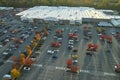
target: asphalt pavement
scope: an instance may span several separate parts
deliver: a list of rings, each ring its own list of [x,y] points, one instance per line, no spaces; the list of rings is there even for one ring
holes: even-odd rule
[[[83,39],[84,35],[83,37],[82,31],[82,27],[78,27],[76,28],[79,28],[79,42],[74,46],[78,46],[78,53],[79,57],[78,62],[80,70],[80,72],[79,74],[67,72],[65,70],[66,63],[65,62],[69,57],[72,51],[67,50],[68,40],[68,33],[73,31],[77,29],[75,28],[77,27],[67,26],[65,26],[67,27],[61,27],[57,28],[57,27],[52,28],[52,32],[50,34],[47,38],[47,39],[44,43],[44,44],[40,49],[41,52],[39,56],[38,55],[38,60],[35,64],[37,65],[33,65],[30,71],[25,71],[23,70],[24,73],[21,75],[20,80],[27,80],[25,79],[34,80],[32,79],[39,80],[75,80],[115,80],[120,79],[119,74],[114,72],[114,65],[117,64],[117,60],[119,63],[119,59],[117,55],[118,53],[114,49],[116,45],[115,43],[115,46],[113,41],[112,49],[109,44],[101,42],[99,39],[99,37],[96,32],[94,27],[92,30],[93,36],[93,38],[92,39],[87,41]],[[64,36],[63,38],[61,47],[59,49],[59,53],[57,54],[58,58],[57,60],[53,60],[51,57],[51,55],[49,55],[46,53],[48,49],[51,49],[50,44],[50,43],[53,39],[53,35],[55,34],[55,30],[58,29],[62,29],[64,28]],[[87,45],[89,42],[93,42],[94,44],[98,44],[99,47],[98,50],[93,56],[89,56],[85,54],[87,46]],[[106,49],[110,49],[110,53],[106,52]],[[116,40],[115,42],[117,42]]]
[[[114,69],[114,65],[119,64],[120,58],[119,60],[120,54],[120,48],[119,44],[120,42],[118,41],[113,37],[113,41],[112,45],[109,44],[105,42],[100,41],[99,37],[100,38],[95,30],[95,26],[91,25],[86,25],[94,27],[91,30],[92,34],[92,38],[90,40],[86,40],[84,39],[83,30],[83,26],[85,26],[84,24],[80,26],[66,25],[53,25],[49,24],[49,28],[51,28],[50,34],[49,35],[44,42],[42,46],[37,50],[32,53],[39,52],[39,54],[37,57],[37,61],[31,66],[31,70],[28,71],[23,69],[21,75],[18,80],[118,80],[120,79],[120,75],[119,73],[115,73]],[[79,57],[78,58],[79,72],[78,74],[76,73],[67,72],[65,71],[66,61],[70,56],[72,52],[72,50],[68,50],[68,34],[75,31],[76,30],[78,30],[79,37],[79,41],[74,44],[75,45],[73,46],[78,48],[78,52],[77,53]],[[30,44],[32,39],[35,35],[34,31],[37,30],[41,31],[41,29],[47,24],[37,24],[38,29],[34,29],[34,30],[30,36],[21,44],[17,44],[13,42],[9,44],[19,45],[19,48],[15,50],[12,51],[13,55],[18,57],[21,51],[25,51],[25,47]],[[64,29],[62,41],[62,46],[61,44],[60,48],[54,48],[50,46],[50,42],[56,39],[53,38],[57,29]],[[16,34],[15,35],[16,38],[18,38],[22,35],[21,34],[27,31],[29,27],[36,27],[29,23],[25,23],[18,21],[12,21],[7,23],[11,24],[13,26],[9,29],[16,29],[21,25],[23,25],[25,28],[20,32]],[[7,59],[1,67],[0,65],[0,80],[2,80],[3,75],[9,72],[12,66],[13,62],[10,57],[8,60]],[[98,50],[92,56],[86,55],[86,52],[87,44],[90,43],[90,42],[98,45]],[[53,59],[52,56],[53,55],[47,54],[47,50],[51,50],[52,49],[56,49],[60,51],[55,55],[59,58],[57,59]],[[4,38],[9,34],[12,34],[8,31],[6,34],[1,36],[0,40]],[[107,35],[111,35],[111,30],[114,30],[110,28],[106,31]],[[1,53],[4,52],[5,49],[9,47],[10,46],[4,46],[4,48],[2,48]],[[120,31],[117,29],[115,29],[115,31]],[[105,51],[107,50],[110,50],[110,52]]]

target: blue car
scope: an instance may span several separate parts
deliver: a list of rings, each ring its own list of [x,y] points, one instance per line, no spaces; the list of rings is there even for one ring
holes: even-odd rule
[[[52,59],[57,59],[58,58],[55,54],[54,56],[53,54]]]

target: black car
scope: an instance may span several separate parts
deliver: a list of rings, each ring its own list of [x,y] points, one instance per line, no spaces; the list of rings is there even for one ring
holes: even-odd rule
[[[0,59],[0,66],[4,64],[4,60],[2,59]]]
[[[73,52],[78,52],[78,49],[73,49]]]
[[[11,57],[9,56],[12,56],[12,53],[7,53],[9,54],[3,54],[2,57],[5,61],[6,60]]]
[[[86,52],[86,55],[92,56],[93,54],[93,52]]]
[[[73,47],[73,45],[68,45],[68,49],[71,50]]]

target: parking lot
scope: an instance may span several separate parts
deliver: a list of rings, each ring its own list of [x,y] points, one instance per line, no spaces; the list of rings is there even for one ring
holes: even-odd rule
[[[92,35],[93,35],[92,39],[88,40],[84,39],[83,31],[82,26],[80,27],[65,26],[63,27],[58,27],[60,28],[54,27],[53,27],[49,37],[47,39],[44,43],[40,50],[40,56],[38,56],[38,61],[37,61],[35,66],[33,66],[33,68],[26,74],[22,74],[24,75],[20,78],[22,79],[31,79],[37,78],[37,80],[49,80],[47,79],[56,80],[60,80],[62,75],[62,79],[65,80],[77,80],[82,79],[86,80],[91,79],[91,80],[96,79],[100,80],[101,79],[108,79],[112,80],[115,79],[119,79],[118,73],[117,75],[114,71],[114,65],[116,65],[118,63],[119,59],[119,54],[115,52],[120,50],[113,50],[116,48],[114,47],[119,45],[114,45],[115,42],[116,44],[116,39],[114,42],[113,40],[112,50],[111,47],[105,47],[110,45],[108,44],[103,44],[99,39],[99,37],[96,32],[94,28],[92,30]],[[78,74],[67,72],[64,69],[66,65],[66,61],[70,56],[72,54],[72,50],[69,50],[68,47],[69,43],[68,34],[73,32],[77,30],[79,34],[79,41],[73,44],[73,46],[78,48],[78,56],[79,56],[78,60],[78,64],[80,69],[80,73]],[[62,43],[60,47],[58,48],[57,49],[59,51],[58,53],[52,53],[53,55],[47,53],[49,52],[46,51],[56,49],[50,46],[50,42],[56,39],[54,39],[55,31],[58,29],[64,29],[63,35],[64,35],[62,39]],[[93,56],[90,56],[85,54],[86,52],[87,44],[90,42],[97,44],[98,44],[99,49],[98,50]],[[52,57],[54,54],[59,58],[55,59]],[[110,51],[111,52],[106,52],[106,49],[109,49]],[[25,78],[25,76],[29,76],[27,77]],[[36,71],[36,72],[33,71],[37,70]],[[109,34],[109,31],[108,32]],[[112,54],[113,53],[115,54]]]
[[[96,31],[96,26],[94,26],[90,24],[83,24],[79,26],[69,25],[49,25],[49,36],[41,38],[44,40],[43,45],[38,47],[37,48],[33,53],[33,57],[34,55],[37,59],[36,62],[33,64],[30,70],[25,70],[23,69],[20,77],[19,80],[118,80],[120,79],[119,74],[114,71],[114,65],[119,64],[120,58],[119,60],[120,54],[119,55],[120,50],[119,41],[115,39],[114,35],[111,33],[112,31],[116,32],[120,31],[119,28],[107,28],[105,32],[107,36],[108,35],[112,35],[112,44],[107,43],[100,40],[100,37]],[[26,45],[31,44],[32,39],[35,35],[35,30],[41,31],[45,24],[32,25],[29,23],[24,23],[18,20],[13,16],[15,20],[14,24],[11,20],[6,21],[6,23],[1,24],[0,27],[0,59],[3,60],[3,64],[0,67],[0,80],[2,80],[3,75],[9,72],[12,66],[12,61],[11,59],[12,55],[15,56],[19,56],[20,52],[25,52],[25,49]],[[77,53],[76,51],[75,54],[78,55],[77,64],[79,68],[79,73],[75,73],[69,72],[66,71],[66,60],[71,58],[71,55],[74,54],[74,49],[77,49]],[[88,43],[98,44],[98,48],[97,51],[92,54],[92,56],[88,55],[86,55],[86,51]],[[91,27],[90,31],[86,34],[92,36],[90,39],[85,33],[84,35],[84,27],[86,26]],[[73,40],[68,37],[72,33],[76,33],[78,37],[77,40]],[[56,30],[62,30],[62,32],[58,36]],[[56,43],[59,42],[58,44]]]

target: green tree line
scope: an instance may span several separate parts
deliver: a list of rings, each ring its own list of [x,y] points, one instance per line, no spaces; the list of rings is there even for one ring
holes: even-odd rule
[[[25,7],[23,8],[27,7],[40,6],[46,5],[49,6],[88,6],[98,8],[110,9],[114,9],[119,10],[120,4],[120,0],[0,0],[0,6],[6,6],[21,7]]]

